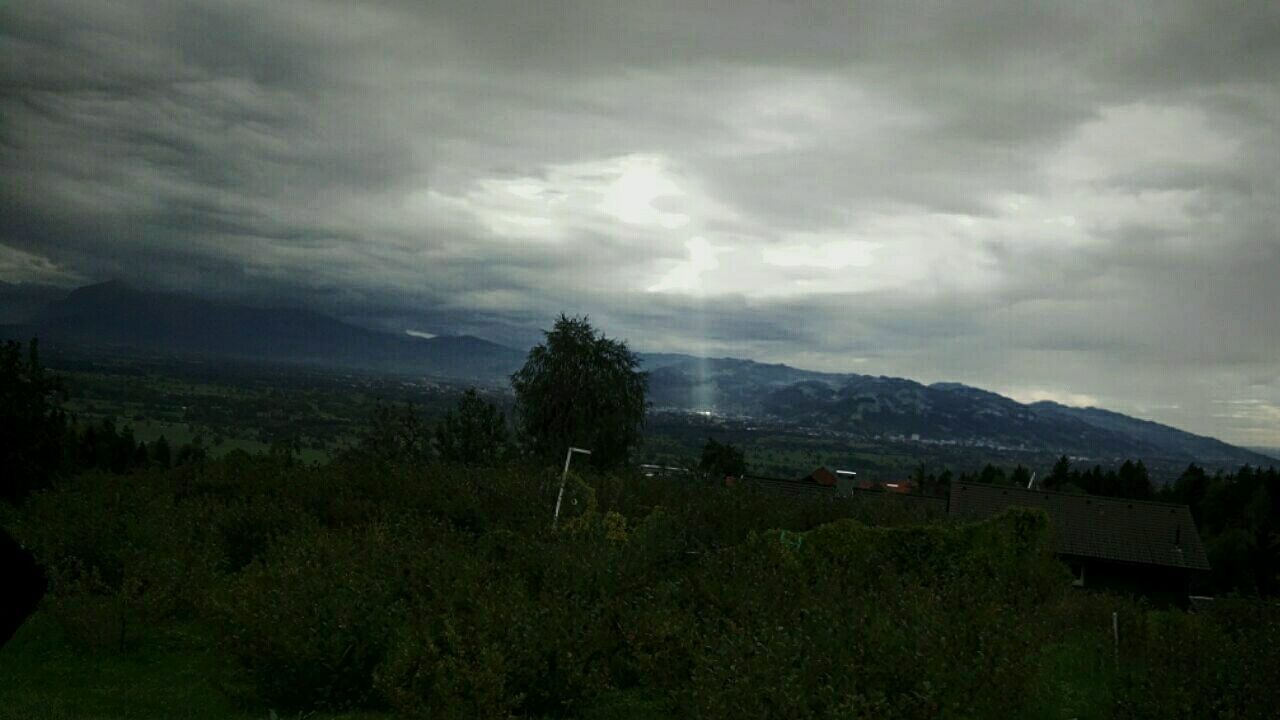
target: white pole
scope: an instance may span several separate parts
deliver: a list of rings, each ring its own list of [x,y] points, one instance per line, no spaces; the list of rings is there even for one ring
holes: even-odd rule
[[[574,447],[569,447],[567,454],[557,499],[553,521],[553,529],[558,525],[558,519],[566,483],[567,479],[567,475],[572,457],[575,452],[590,455],[591,451]]]
[[[1113,627],[1114,649],[1114,662],[1116,670],[1118,670],[1119,656],[1119,646],[1118,623],[1118,612],[1113,612]]]

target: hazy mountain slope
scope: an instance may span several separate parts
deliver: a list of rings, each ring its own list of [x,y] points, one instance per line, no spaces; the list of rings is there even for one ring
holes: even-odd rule
[[[12,325],[28,323],[36,317],[45,306],[67,294],[67,289],[48,285],[29,283],[9,283],[0,281],[0,325]]]
[[[1273,462],[1271,458],[1246,449],[1230,445],[1214,438],[1198,435],[1157,423],[1098,408],[1075,408],[1043,400],[1029,406],[1037,413],[1052,419],[1072,418],[1115,434],[1127,436],[1162,450],[1170,455],[1192,457],[1207,463],[1228,462],[1248,462],[1255,464]]]
[[[762,401],[769,393],[801,383],[834,383],[844,376],[802,370],[779,364],[765,364],[747,360],[729,358],[707,359],[694,358],[661,367],[650,372],[650,401],[657,407],[716,411],[728,414],[761,414],[764,410]]]
[[[406,340],[411,349],[401,357],[401,364],[412,369],[425,361],[433,374],[462,379],[481,379],[505,385],[510,375],[522,367],[526,358],[525,352],[469,335],[449,336],[442,335],[428,339],[410,337]]]
[[[641,363],[641,369],[651,372],[657,369],[695,360],[697,360],[696,356],[678,353],[638,353]]]
[[[288,308],[259,308],[216,302],[179,294],[145,291],[117,283],[104,283],[77,289],[47,307],[24,333],[31,329],[49,341],[138,349],[178,354],[193,354],[383,369],[483,381],[500,381],[522,364],[525,353],[470,336],[442,336],[428,339],[394,335],[351,325],[313,311]]]
[[[1280,447],[1256,446],[1250,446],[1246,449],[1266,457],[1269,460],[1268,465],[1280,463]]]
[[[1100,410],[1082,410],[1044,403],[1026,405],[991,392],[955,383],[939,383],[929,386],[901,378],[809,372],[782,365],[766,365],[746,360],[724,359],[693,360],[660,368],[651,373],[651,397],[655,406],[756,416],[808,427],[823,428],[865,437],[917,435],[925,441],[999,446],[1057,452],[1092,457],[1157,457],[1229,464],[1257,463],[1263,461],[1256,453],[1158,424]]]
[[[116,283],[105,283],[76,289],[65,298],[49,305],[36,322],[51,338],[87,343],[270,359],[289,359],[315,356],[344,361],[370,347],[387,344],[380,334],[345,324],[323,315],[306,310],[259,308],[217,303],[185,295],[144,291]]]

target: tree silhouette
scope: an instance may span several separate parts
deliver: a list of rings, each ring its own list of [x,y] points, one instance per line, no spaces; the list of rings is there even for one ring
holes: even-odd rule
[[[1056,461],[1044,483],[1045,487],[1052,490],[1062,489],[1072,482],[1071,471],[1071,464],[1067,457],[1063,455]]]
[[[530,351],[525,364],[511,379],[516,396],[517,427],[521,443],[529,453],[545,462],[554,462],[563,457],[569,446],[591,449],[590,463],[599,468],[611,468],[627,462],[631,450],[640,440],[646,406],[647,374],[639,370],[639,359],[624,342],[607,338],[595,331],[586,317],[571,318],[561,314],[551,331],[545,332],[545,340]]]
[[[67,419],[59,404],[64,392],[58,378],[46,374],[39,360],[37,340],[33,339],[29,344],[24,358],[22,343],[8,340],[0,349],[0,469],[5,480],[0,481],[0,497],[12,501],[20,500],[32,491],[46,486],[62,468],[64,440],[67,429]]]
[[[745,457],[742,450],[728,443],[723,444],[709,438],[703,448],[699,468],[702,473],[715,479],[722,479],[727,476],[740,477],[746,473],[746,466]]]

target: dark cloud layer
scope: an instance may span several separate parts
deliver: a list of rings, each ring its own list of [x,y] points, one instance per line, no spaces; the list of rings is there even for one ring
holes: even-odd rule
[[[509,342],[530,342],[558,311],[583,312],[644,349],[736,354],[830,369],[968,382],[1025,397],[1097,403],[1243,443],[1280,445],[1280,317],[1274,284],[1280,262],[1280,12],[1273,3],[1058,3],[617,2],[537,3],[98,2],[55,0],[0,7],[0,281],[69,284],[111,278],[270,302],[306,303],[376,326],[434,332],[471,331]]]

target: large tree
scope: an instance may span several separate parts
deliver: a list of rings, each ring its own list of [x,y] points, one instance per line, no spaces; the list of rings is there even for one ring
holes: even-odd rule
[[[530,350],[525,365],[510,378],[516,395],[516,418],[521,442],[530,453],[546,461],[562,458],[570,445],[591,450],[590,462],[598,468],[611,468],[627,462],[631,450],[640,440],[646,406],[647,374],[639,370],[639,359],[623,341],[610,339],[596,332],[586,317],[568,317],[561,314],[551,331],[545,331],[545,341]]]
[[[5,478],[0,484],[0,497],[13,501],[19,500],[33,490],[46,486],[62,467],[64,440],[67,430],[67,418],[59,406],[64,392],[58,379],[45,373],[38,356],[37,342],[33,338],[24,354],[21,343],[9,341],[0,347],[0,475]]]

